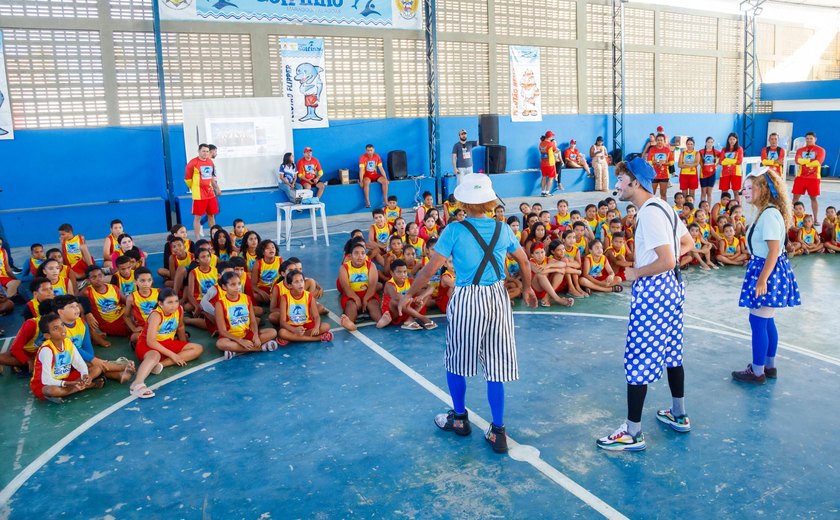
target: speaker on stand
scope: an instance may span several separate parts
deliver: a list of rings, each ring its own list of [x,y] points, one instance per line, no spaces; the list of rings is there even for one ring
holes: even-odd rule
[[[479,144],[483,146],[488,145],[496,145],[500,144],[499,135],[499,116],[496,114],[484,114],[479,116]]]

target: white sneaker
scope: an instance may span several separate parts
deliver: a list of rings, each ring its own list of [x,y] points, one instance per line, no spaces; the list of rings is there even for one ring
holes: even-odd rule
[[[262,351],[271,352],[272,352],[278,349],[278,344],[275,340],[271,340],[261,345],[263,346],[261,346]]]

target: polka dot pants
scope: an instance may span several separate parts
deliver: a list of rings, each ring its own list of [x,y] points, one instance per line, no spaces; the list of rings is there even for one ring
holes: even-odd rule
[[[661,378],[664,368],[682,366],[683,330],[683,307],[685,299],[685,286],[678,282],[673,272],[669,272],[636,280],[633,284],[627,338],[624,359],[625,374],[628,384],[642,385],[652,383]]]

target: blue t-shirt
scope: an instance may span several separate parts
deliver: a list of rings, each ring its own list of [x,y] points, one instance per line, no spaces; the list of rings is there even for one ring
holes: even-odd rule
[[[471,285],[484,254],[470,231],[464,226],[459,223],[453,223],[445,227],[434,247],[435,252],[447,257],[452,257],[456,275],[455,285],[459,287]],[[505,257],[507,253],[512,253],[519,249],[520,245],[509,225],[502,223],[500,237],[494,249],[494,255],[501,270],[500,276],[497,276],[492,264],[488,263],[482,275],[479,286],[488,286],[496,283],[504,278]],[[466,220],[473,225],[485,242],[489,244],[495,231],[496,221],[488,218],[470,218]]]
[[[764,258],[768,257],[769,251],[768,240],[780,241],[780,252],[784,252],[785,239],[786,235],[786,228],[783,217],[777,208],[773,207],[768,207],[761,215],[759,219],[752,225],[751,245],[751,252],[753,256]]]

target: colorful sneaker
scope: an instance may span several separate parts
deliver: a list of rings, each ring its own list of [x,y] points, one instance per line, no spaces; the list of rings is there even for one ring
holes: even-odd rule
[[[777,368],[775,367],[771,368],[765,367],[764,371],[764,375],[769,379],[776,379],[777,377]]]
[[[445,414],[438,414],[434,420],[436,426],[445,431],[451,431],[461,436],[466,436],[471,434],[471,427],[467,411],[463,414],[457,414],[454,410],[450,410]]]
[[[610,435],[597,440],[596,443],[599,448],[611,451],[641,451],[647,449],[643,432],[640,432],[636,437],[627,432],[628,427],[626,423],[620,426],[617,430]]]
[[[496,453],[507,453],[508,449],[505,426],[496,426],[495,424],[491,423],[490,427],[485,434],[485,439]]]
[[[691,425],[688,415],[676,416],[672,414],[671,409],[666,409],[664,410],[659,410],[656,415],[657,419],[661,422],[670,426],[674,430],[681,433],[685,433],[691,431]]]
[[[766,384],[766,376],[763,374],[759,376],[754,374],[752,370],[752,366],[753,365],[749,364],[746,370],[740,371],[734,371],[731,373],[733,380],[744,382],[757,385],[762,385]]]

